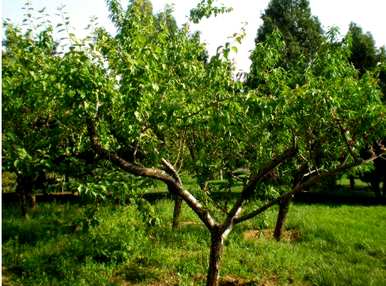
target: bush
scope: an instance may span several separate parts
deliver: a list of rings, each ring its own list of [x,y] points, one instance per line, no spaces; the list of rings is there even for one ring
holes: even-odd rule
[[[98,216],[99,224],[90,228],[85,238],[87,242],[86,249],[86,253],[98,262],[109,263],[113,262],[118,263],[125,261],[135,254],[136,250],[144,247],[148,242],[145,231],[145,226],[133,207],[124,207],[126,208],[115,209],[112,214],[110,213],[111,209],[104,209],[102,214]]]

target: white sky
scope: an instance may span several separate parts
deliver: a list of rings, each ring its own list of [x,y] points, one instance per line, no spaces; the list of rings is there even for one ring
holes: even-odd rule
[[[270,0],[221,0],[220,3],[233,7],[233,12],[208,20],[204,20],[198,25],[191,25],[192,30],[200,30],[202,34],[201,39],[205,41],[210,55],[216,52],[217,47],[224,44],[232,34],[239,32],[244,23],[247,23],[246,30],[247,34],[235,58],[236,67],[242,71],[248,71],[250,63],[249,58],[249,52],[254,46],[254,41],[258,27],[262,24],[260,17]],[[350,22],[355,22],[366,32],[371,32],[378,47],[386,45],[386,18],[385,14],[386,0],[310,0],[310,4],[313,15],[318,17],[324,29],[333,26],[338,26],[342,34],[346,33]],[[75,29],[78,35],[82,36],[82,29],[86,27],[91,16],[98,16],[99,24],[113,31],[108,15],[104,0],[30,0],[36,9],[47,7],[48,14],[54,16],[57,7],[64,3],[71,20],[71,24]],[[197,4],[198,0],[189,1],[185,0],[152,0],[154,11],[162,10],[166,3],[174,3],[175,10],[174,14],[179,24],[186,22],[189,10]],[[2,18],[9,18],[15,23],[21,24],[24,0],[2,0]]]

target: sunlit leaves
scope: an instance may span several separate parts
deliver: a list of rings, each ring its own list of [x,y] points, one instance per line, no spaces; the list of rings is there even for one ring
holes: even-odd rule
[[[214,6],[214,1],[212,0],[201,0],[195,8],[191,9],[190,14],[190,19],[193,23],[197,24],[200,20],[204,18],[208,18],[213,15],[215,16],[232,11],[232,8],[223,6],[224,5],[218,6]]]

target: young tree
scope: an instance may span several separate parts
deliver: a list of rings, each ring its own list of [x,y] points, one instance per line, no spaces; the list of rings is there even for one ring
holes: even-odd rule
[[[359,147],[374,139],[374,135],[384,132],[384,107],[379,104],[379,93],[373,79],[369,77],[358,80],[355,71],[347,62],[347,52],[343,49],[337,48],[333,50],[326,44],[326,49],[315,61],[314,65],[306,72],[307,84],[293,88],[289,86],[281,69],[267,69],[266,80],[281,96],[269,96],[263,97],[248,93],[233,93],[218,87],[211,87],[219,93],[206,93],[204,97],[191,98],[193,105],[200,106],[205,103],[205,112],[192,113],[182,101],[173,108],[184,120],[184,124],[188,123],[190,129],[197,130],[197,134],[209,139],[213,149],[218,148],[219,157],[227,160],[221,148],[229,137],[239,146],[233,151],[241,156],[248,155],[244,163],[251,170],[251,174],[239,197],[231,208],[213,213],[214,206],[201,201],[191,192],[184,188],[176,170],[165,157],[170,155],[170,149],[158,149],[153,151],[153,156],[159,158],[161,165],[154,159],[152,167],[145,167],[137,163],[125,160],[117,154],[110,142],[114,142],[114,138],[110,136],[105,114],[98,112],[92,116],[88,115],[87,128],[93,148],[100,156],[113,162],[124,170],[135,175],[152,178],[164,182],[172,192],[182,198],[197,215],[208,229],[211,235],[211,246],[207,281],[207,285],[218,285],[220,261],[224,241],[234,226],[261,213],[270,207],[290,197],[294,194],[314,184],[322,178],[335,175],[354,166],[364,163],[359,154]],[[248,213],[243,214],[244,207],[250,200],[258,185],[262,183],[270,172],[275,169],[284,174],[290,162],[298,171],[307,170],[293,186],[291,190]],[[174,137],[172,130],[180,130],[181,124],[177,119],[165,121],[165,117],[159,117],[158,125],[163,126],[164,135]],[[323,162],[315,162],[312,147],[316,140],[322,141]],[[275,59],[280,59],[280,50],[268,45],[260,44],[261,54],[265,51]],[[277,64],[267,55],[261,61],[267,61],[268,66]],[[147,108],[146,113],[161,112],[165,109]],[[209,161],[217,161],[212,152],[207,152]],[[219,94],[223,96],[223,100],[219,101]],[[149,100],[160,101],[154,97]],[[153,140],[160,140],[158,135]],[[109,112],[116,107],[111,106]],[[161,143],[160,147],[168,147]]]
[[[378,83],[383,95],[381,97],[384,103],[385,99],[385,84],[386,80],[385,73],[385,54],[384,47],[378,50],[375,45],[375,42],[370,32],[364,33],[361,27],[354,23],[351,22],[346,38],[351,41],[350,54],[349,60],[359,72],[359,76],[362,76],[366,73],[375,73],[375,76],[378,77]],[[385,160],[382,158],[377,158],[374,162],[372,171],[362,171],[364,170],[354,171],[354,175],[350,174],[349,176],[352,189],[354,185],[354,176],[359,174],[361,178],[369,182],[377,197],[386,196],[386,189],[384,186],[383,193],[380,188],[381,181],[386,182],[385,169]],[[366,147],[367,149],[371,148],[376,151],[380,149],[384,143],[384,138],[380,137],[378,143],[370,147]]]
[[[340,85],[341,78],[350,78],[356,82],[357,75],[356,71],[350,67],[349,57],[350,53],[349,47],[349,43],[342,43],[342,47],[333,43],[336,43],[334,31],[327,33],[331,38],[320,43],[319,49],[312,62],[302,75],[304,83],[298,82],[299,85],[306,86],[311,82],[309,76],[310,72],[316,78],[323,78],[323,80],[330,82],[330,85],[325,87],[326,91],[329,90],[332,94],[337,92],[333,89]],[[270,41],[265,44],[275,48],[282,52],[276,55],[277,59],[273,56],[264,59],[263,55],[270,52],[265,51],[258,46],[253,53],[255,60],[254,64],[258,71],[257,75],[263,83],[257,88],[262,91],[267,94],[271,94],[275,96],[283,96],[277,83],[269,85],[267,79],[271,77],[272,72],[276,69],[281,71],[280,73],[289,86],[292,86],[293,70],[281,69],[281,63],[280,56],[284,55],[285,44],[284,40],[277,39],[274,41]],[[316,133],[310,141],[309,151],[311,155],[310,158],[318,168],[322,167],[327,155],[323,150],[323,142],[318,134],[318,126],[311,132]],[[274,233],[274,237],[280,241],[282,229],[288,210],[291,197],[280,202],[278,215]],[[325,184],[330,181],[335,181],[335,178],[331,176],[330,178],[326,178],[320,183]],[[298,171],[293,171],[294,179],[299,176]],[[288,185],[296,184],[296,179],[292,182],[287,182]],[[267,62],[271,62],[271,67],[266,65]],[[330,62],[330,58],[334,58],[334,62]],[[338,66],[342,67],[339,69],[335,68]]]
[[[199,106],[192,105],[192,98],[205,96],[204,85],[206,78],[206,72],[205,68],[207,53],[200,41],[198,35],[188,36],[188,27],[178,28],[169,8],[165,11],[157,15],[153,15],[150,1],[133,1],[126,10],[121,7],[118,1],[108,1],[112,20],[118,31],[114,37],[101,29],[98,32],[98,45],[109,63],[109,71],[119,78],[119,91],[122,95],[122,105],[119,112],[126,112],[128,116],[123,122],[119,121],[113,126],[111,131],[122,148],[130,149],[132,154],[131,159],[143,163],[159,158],[152,155],[145,149],[156,149],[160,154],[166,152],[173,156],[174,165],[181,167],[184,155],[181,148],[184,144],[189,128],[187,123],[189,117],[185,118],[181,112],[181,106],[193,114]],[[177,226],[182,201],[176,196],[173,223],[173,227]],[[178,132],[165,126],[172,120],[181,127]],[[133,128],[127,129],[128,122]]]
[[[52,37],[52,30],[48,29],[40,33],[37,40],[32,39],[32,33],[30,30],[23,36],[18,29],[10,24],[6,24],[5,46],[2,56],[2,93],[3,103],[2,107],[3,113],[3,169],[17,174],[17,192],[20,196],[23,215],[26,215],[28,206],[33,206],[32,188],[34,183],[44,170],[52,165],[51,156],[62,152],[62,142],[64,138],[59,135],[61,127],[56,118],[58,110],[53,99],[48,95],[56,92],[55,76],[58,60],[53,54],[55,54],[56,45]]]
[[[53,28],[39,25],[35,27],[37,32],[31,29],[24,32],[10,23],[6,23],[2,57],[3,126],[4,130],[2,137],[3,155],[3,171],[8,171],[17,175],[17,185],[16,189],[21,201],[21,210],[24,217],[27,213],[28,208],[34,206],[33,189],[46,187],[49,181],[55,181],[55,177],[62,176],[75,179],[77,187],[83,184],[81,177],[88,175],[91,171],[101,167],[97,165],[97,157],[90,147],[84,144],[84,138],[77,122],[72,115],[74,108],[61,101],[64,95],[81,98],[82,94],[75,94],[72,89],[81,84],[81,73],[78,69],[74,69],[74,63],[67,61],[68,56],[61,56],[57,48],[58,44],[53,37]],[[70,70],[74,71],[79,74],[73,76],[78,80],[69,88],[64,86],[63,81],[69,80],[68,75]],[[109,94],[108,90],[102,93]]]

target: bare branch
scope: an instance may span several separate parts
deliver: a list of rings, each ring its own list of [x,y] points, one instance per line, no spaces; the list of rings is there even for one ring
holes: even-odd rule
[[[181,180],[178,174],[172,164],[166,160],[167,159],[162,158],[162,163],[167,172],[176,180],[176,184],[168,184],[169,190],[173,192],[177,195],[181,197],[191,208],[200,218],[207,227],[211,230],[215,227],[216,223],[215,221],[208,211],[204,207],[191,193],[184,189],[183,189]]]
[[[230,211],[223,225],[223,229],[228,229],[231,224],[232,224],[234,219],[238,216],[241,211],[241,209],[246,200],[252,195],[255,189],[257,184],[263,180],[269,172],[270,172],[279,165],[289,159],[295,156],[297,152],[297,147],[291,147],[275,158],[268,164],[263,168],[256,174],[251,174],[250,178],[247,185],[246,185],[241,193],[240,198],[236,202]]]
[[[161,161],[164,167],[166,172],[173,177],[176,181],[176,182],[182,186],[182,182],[177,172],[172,164],[168,161],[166,159],[162,158]]]
[[[379,157],[377,156],[371,158],[367,160],[357,160],[350,164],[343,163],[336,168],[332,170],[318,173],[308,178],[302,182],[297,183],[294,188],[290,191],[267,203],[255,210],[248,214],[244,215],[240,217],[236,217],[233,221],[234,224],[237,224],[252,218],[268,209],[269,208],[278,203],[282,200],[291,197],[297,193],[300,192],[306,188],[311,186],[318,182],[321,179],[327,177],[334,176],[344,171],[352,168],[359,165],[370,162]]]
[[[187,190],[183,189],[180,178],[172,165],[164,159],[162,161],[167,170],[167,172],[156,168],[147,168],[127,161],[123,159],[117,154],[115,152],[111,152],[103,148],[96,133],[95,124],[92,120],[88,120],[87,128],[93,148],[98,155],[112,162],[122,169],[134,175],[144,177],[152,178],[164,182],[173,193],[181,197],[199,217],[206,226],[211,230],[216,226],[216,223],[210,214],[196,198]],[[167,173],[168,171],[171,175]]]

